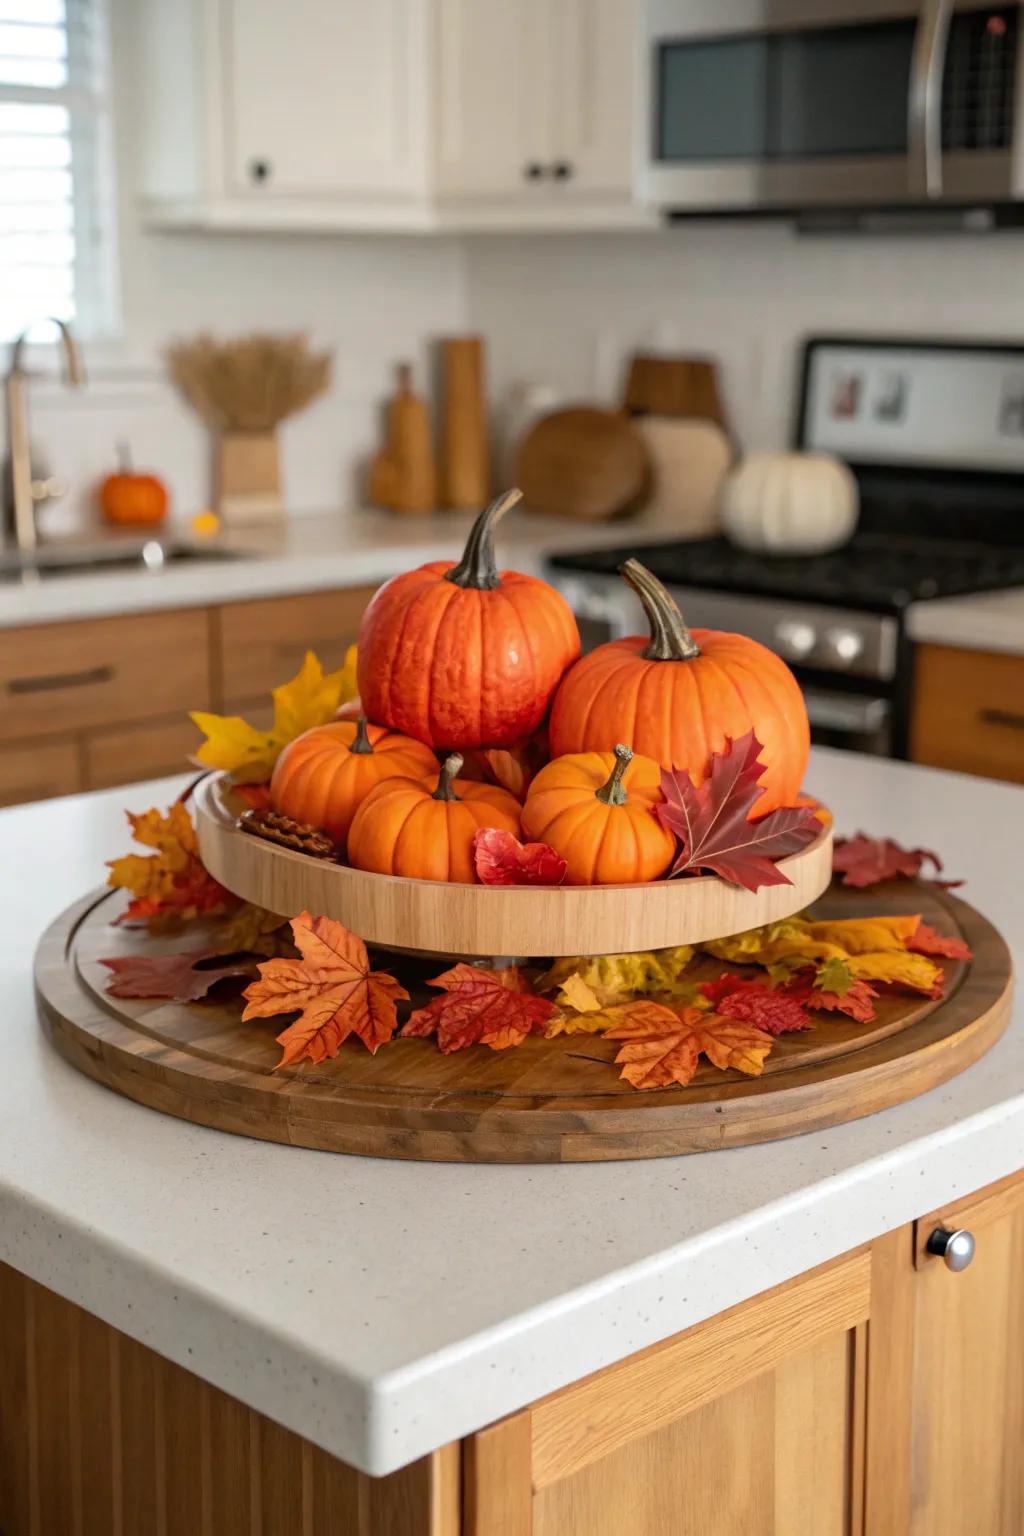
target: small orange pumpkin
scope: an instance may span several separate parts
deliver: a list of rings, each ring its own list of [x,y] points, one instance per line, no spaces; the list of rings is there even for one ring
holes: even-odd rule
[[[546,843],[567,861],[567,883],[579,885],[645,882],[662,876],[674,857],[675,839],[653,810],[661,798],[659,765],[649,757],[635,756],[629,747],[619,743],[612,754],[592,752],[566,755],[552,761],[533,778],[522,813],[523,834],[527,839]]]
[[[630,558],[619,572],[644,603],[651,634],[603,643],[574,664],[562,680],[553,703],[549,727],[552,755],[609,750],[619,739],[666,767],[685,768],[698,786],[708,774],[712,752],[723,752],[728,741],[755,730],[766,766],[756,810],[758,818],[783,805],[792,805],[800,790],[809,755],[809,723],[802,693],[792,672],[776,654],[747,636],[723,631],[688,628],[672,598],[655,576],[637,561]]]
[[[446,882],[471,883],[476,879],[471,840],[480,827],[500,828],[518,836],[520,805],[510,793],[500,787],[457,778],[463,758],[455,752],[446,759],[437,778],[395,778],[380,783],[362,803],[349,829],[348,854],[352,867],[379,873]]]
[[[274,809],[292,818],[324,829],[340,848],[344,848],[353,817],[363,800],[384,779],[432,774],[437,767],[435,755],[423,744],[360,718],[356,721],[338,721],[311,728],[289,744],[278,759],[271,781],[271,801]]]
[[[102,480],[99,489],[99,501],[102,514],[108,523],[119,526],[153,526],[163,521],[168,511],[168,492],[162,481],[153,474],[136,472],[132,467],[127,446],[121,445],[119,451],[119,469]]]

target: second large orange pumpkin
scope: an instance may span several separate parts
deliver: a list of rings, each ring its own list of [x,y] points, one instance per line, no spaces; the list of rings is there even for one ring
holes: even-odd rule
[[[358,686],[367,715],[436,748],[506,747],[531,735],[541,723],[559,678],[579,653],[579,636],[573,614],[564,598],[541,579],[513,571],[497,571],[493,549],[493,527],[504,512],[521,498],[511,491],[487,507],[474,524],[460,563],[433,562],[393,578],[376,593],[363,617],[358,637]]]
[[[809,724],[803,697],[792,672],[779,657],[751,638],[730,632],[689,628],[663,584],[636,560],[627,561],[620,572],[642,601],[650,624],[650,636],[625,638],[599,646],[570,668],[555,695],[550,722],[551,756],[590,751],[611,751],[619,740],[666,767],[685,768],[698,785],[709,771],[710,755],[753,729],[763,748],[762,761],[767,765],[756,810],[758,816],[795,801],[802,784],[809,754]]]

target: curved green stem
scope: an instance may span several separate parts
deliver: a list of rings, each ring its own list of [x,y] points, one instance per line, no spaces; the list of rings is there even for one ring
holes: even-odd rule
[[[595,791],[595,797],[605,805],[613,806],[625,803],[627,796],[623,780],[624,774],[634,755],[629,747],[620,743],[614,749],[616,762],[606,783]]]
[[[701,653],[676,604],[662,583],[636,559],[630,558],[620,568],[620,575],[637,594],[644,608],[650,627],[650,641],[642,653],[647,660],[692,660]]]
[[[444,761],[441,767],[437,785],[432,796],[435,800],[450,801],[457,801],[460,797],[455,793],[454,782],[463,765],[463,756],[457,752],[449,755]]]
[[[514,488],[502,494],[479,514],[469,535],[461,561],[445,574],[445,579],[464,589],[492,590],[500,585],[494,553],[493,538],[495,526],[503,514],[522,499],[522,492]]]
[[[366,716],[360,715],[357,719],[357,728],[355,737],[349,749],[351,753],[361,755],[372,754],[373,748],[368,736],[367,727],[368,722]]]

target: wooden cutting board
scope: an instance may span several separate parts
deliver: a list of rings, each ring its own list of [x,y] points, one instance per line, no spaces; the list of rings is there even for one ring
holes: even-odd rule
[[[714,422],[728,433],[726,417],[719,387],[716,364],[709,359],[639,354],[633,356],[629,365],[624,397],[624,409],[631,415],[651,415],[701,419]]]
[[[592,406],[580,405],[551,413],[533,424],[520,443],[515,462],[515,482],[523,491],[525,504],[534,511],[584,520],[603,521],[636,509],[643,500],[649,481],[649,458],[643,438],[625,414]]]

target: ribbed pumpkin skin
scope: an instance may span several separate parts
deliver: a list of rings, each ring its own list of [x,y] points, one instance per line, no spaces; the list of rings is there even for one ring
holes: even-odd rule
[[[384,779],[405,776],[423,776],[436,772],[437,763],[433,753],[422,743],[370,723],[365,730],[373,751],[361,754],[350,750],[359,730],[355,721],[339,721],[312,728],[291,742],[278,759],[271,781],[271,800],[275,809],[292,818],[322,828],[343,849],[354,816],[365,797]]]
[[[724,751],[728,738],[737,739],[753,728],[763,747],[762,759],[767,765],[755,813],[759,816],[796,800],[806,771],[810,737],[806,708],[796,679],[782,660],[755,640],[729,632],[695,629],[691,633],[701,652],[690,660],[647,660],[641,655],[650,638],[631,637],[601,645],[577,662],[565,676],[553,703],[550,724],[552,754],[608,751],[620,740],[666,767],[684,767],[698,785],[707,775],[711,753]]]
[[[532,781],[522,813],[523,838],[548,844],[567,861],[566,882],[574,885],[630,883],[655,880],[666,871],[675,853],[675,839],[652,811],[660,799],[660,766],[652,759],[636,755],[624,773],[625,803],[607,805],[595,793],[606,784],[617,760],[612,752],[587,752],[559,757],[543,768]]]
[[[348,835],[348,857],[352,867],[378,873],[445,882],[474,883],[475,877],[471,840],[479,827],[497,827],[519,836],[521,807],[512,795],[499,787],[456,778],[453,785],[457,800],[434,800],[437,774],[417,780],[402,778],[382,782],[369,794],[357,812]]]
[[[358,637],[358,688],[367,715],[436,748],[506,747],[531,734],[540,725],[559,680],[579,654],[579,637],[573,613],[561,595],[541,580],[512,571],[502,571],[494,589],[464,588],[444,579],[453,562],[434,562],[394,578],[377,592],[364,614]]]

